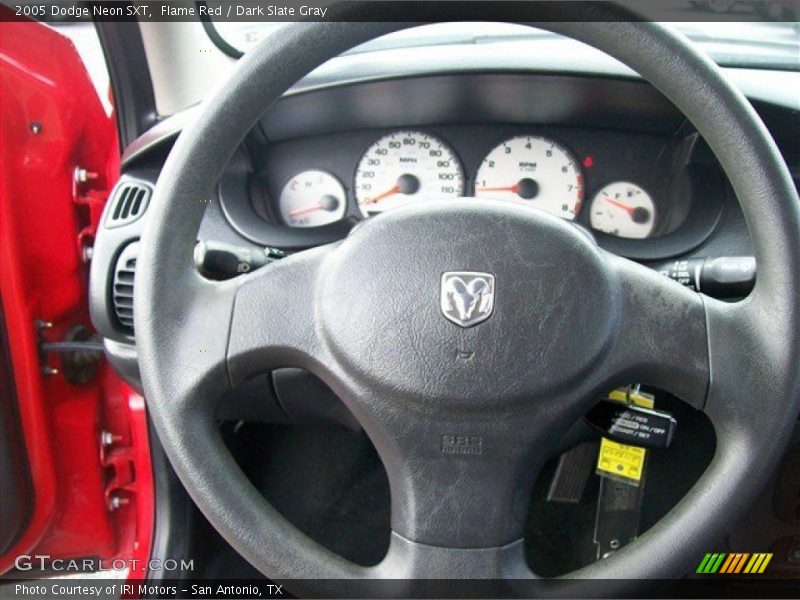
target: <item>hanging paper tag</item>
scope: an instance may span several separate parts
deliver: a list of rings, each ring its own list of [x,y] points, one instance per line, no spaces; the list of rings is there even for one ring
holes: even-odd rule
[[[597,465],[597,474],[624,481],[633,485],[638,485],[642,478],[647,450],[639,447],[614,442],[606,438],[602,438],[600,448]]]

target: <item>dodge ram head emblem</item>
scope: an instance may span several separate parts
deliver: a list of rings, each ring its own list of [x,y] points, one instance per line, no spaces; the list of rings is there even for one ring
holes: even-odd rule
[[[445,318],[462,327],[470,327],[487,320],[493,311],[494,301],[495,278],[492,274],[477,272],[445,272],[442,276],[441,282],[440,305]]]

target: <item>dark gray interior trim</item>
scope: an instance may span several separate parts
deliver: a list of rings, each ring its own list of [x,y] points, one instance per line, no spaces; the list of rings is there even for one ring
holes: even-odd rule
[[[577,78],[610,77],[630,83],[641,82],[641,78],[627,69],[613,66],[619,64],[613,61],[604,68],[591,69],[586,65],[550,65],[540,60],[533,67],[525,54],[509,54],[505,49],[493,58],[491,47],[481,46],[480,52],[467,48],[466,53],[451,55],[449,49],[429,56],[425,62],[409,68],[407,58],[396,57],[397,67],[388,68],[391,62],[386,52],[380,52],[380,59],[365,65],[363,54],[356,57],[341,57],[303,79],[285,94],[283,98],[358,84],[447,74],[452,75],[467,75],[479,73],[514,74],[527,74],[545,77],[572,77]],[[749,98],[796,111],[798,102],[787,90],[800,89],[800,74],[793,72],[770,71],[771,85],[764,85],[763,74],[757,70],[735,69],[723,69]],[[122,158],[122,167],[126,167],[151,150],[173,139],[199,115],[200,104],[173,115],[164,117],[125,148]]]

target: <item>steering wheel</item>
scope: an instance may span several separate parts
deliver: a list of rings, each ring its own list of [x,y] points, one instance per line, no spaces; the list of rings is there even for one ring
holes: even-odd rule
[[[715,153],[736,192],[751,235],[758,266],[757,284],[747,299],[727,304],[693,292],[649,269],[601,250],[584,232],[543,212],[475,199],[430,201],[361,222],[343,242],[301,252],[234,280],[214,283],[199,276],[191,256],[205,205],[230,156],[269,106],[309,71],[351,47],[413,24],[364,22],[375,16],[363,5],[354,9],[349,22],[297,23],[280,30],[243,58],[227,84],[205,103],[198,118],[178,139],[159,177],[138,260],[135,300],[137,348],[146,395],[158,436],[184,486],[212,524],[254,567],[273,579],[303,579],[314,590],[314,580],[348,579],[483,578],[509,582],[536,578],[524,561],[522,537],[533,481],[558,438],[590,408],[600,394],[623,383],[640,382],[670,391],[709,416],[718,441],[713,462],[684,499],[639,539],[607,558],[567,575],[571,578],[639,579],[676,577],[686,572],[750,504],[781,456],[800,409],[800,205],[787,169],[771,137],[745,97],[728,83],[718,68],[677,33],[650,22],[614,22],[616,13],[592,22],[547,22],[536,25],[590,44],[632,67],[664,93],[696,127]],[[248,481],[221,441],[212,410],[228,390],[256,374],[282,367],[302,367],[322,379],[344,402],[372,440],[387,471],[391,493],[391,539],[385,560],[373,567],[358,566],[316,544],[282,517]],[[483,321],[466,328],[444,316],[442,285],[454,277],[461,280],[456,318],[481,313]],[[430,20],[454,20],[445,3],[413,4]],[[471,18],[493,20],[493,3],[473,3]],[[382,11],[406,10],[381,3]]]

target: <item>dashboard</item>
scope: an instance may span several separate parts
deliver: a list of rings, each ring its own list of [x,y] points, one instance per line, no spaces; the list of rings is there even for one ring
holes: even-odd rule
[[[443,72],[379,77],[364,73],[312,83],[306,81],[271,107],[241,143],[207,203],[206,213],[198,233],[199,246],[234,248],[233,263],[232,277],[288,253],[342,240],[359,222],[411,204],[443,198],[466,204],[478,196],[544,211],[584,227],[603,249],[661,270],[666,263],[681,273],[693,262],[707,258],[752,256],[747,229],[732,188],[703,140],[671,103],[652,86],[636,78],[611,75],[469,70],[455,66]],[[89,301],[94,325],[103,337],[108,358],[133,385],[138,385],[133,307],[133,286],[138,245],[159,173],[180,130],[190,124],[197,107],[162,121],[129,146],[123,156],[123,176],[111,196],[93,251]],[[752,99],[796,175],[800,161],[797,109],[782,102]]]
[[[339,240],[360,220],[412,203],[441,197],[467,203],[471,197],[484,197],[549,212],[591,230],[602,247],[629,258],[655,260],[689,252],[707,239],[720,219],[727,192],[723,174],[698,135],[667,100],[647,84],[625,80],[575,76],[479,73],[399,78],[306,90],[281,101],[263,118],[258,132],[233,160],[218,189],[221,212],[238,234],[254,243],[294,250]]]
[[[581,225],[635,254],[638,240],[661,238],[682,229],[692,211],[695,232],[685,231],[684,245],[696,244],[712,226],[719,213],[719,201],[699,212],[694,205],[694,197],[717,198],[723,193],[720,174],[710,177],[694,165],[693,139],[586,128],[481,125],[430,126],[422,128],[368,130],[312,137],[272,144],[255,156],[249,197],[258,220],[289,230],[331,227],[332,236],[342,226],[411,204],[444,198],[466,203],[477,197],[518,204],[532,210],[541,210]],[[243,195],[224,184],[221,188],[221,205],[231,224],[244,234],[267,243],[270,239],[268,230],[238,207]],[[284,232],[302,242],[302,232]]]
[[[600,187],[583,211],[586,195],[584,170],[595,168],[594,155],[586,153],[580,161],[563,143],[542,135],[522,134],[504,138],[487,151],[469,178],[466,174],[460,156],[465,155],[466,147],[459,153],[441,136],[430,132],[409,129],[384,132],[362,152],[357,161],[349,194],[341,181],[329,171],[313,167],[290,175],[280,188],[275,201],[265,203],[265,211],[290,227],[314,227],[333,223],[347,217],[368,218],[379,213],[437,198],[482,197],[544,211],[564,219],[575,220],[586,213],[591,228],[624,238],[643,238],[655,235],[656,224],[667,220],[661,210],[657,211],[652,195],[638,184],[625,180],[611,181]],[[473,145],[482,145],[472,130],[460,136],[453,130],[448,137],[464,142],[470,137]],[[606,171],[635,172],[638,165],[622,163]],[[335,139],[327,144],[357,144],[357,140]],[[623,140],[619,154],[630,155],[629,144]],[[617,157],[606,149],[603,158],[606,164]],[[642,151],[657,156],[660,150],[657,145]],[[639,178],[655,179],[644,171]],[[352,163],[355,157],[347,156],[343,162]],[[267,165],[266,171],[276,170]]]

